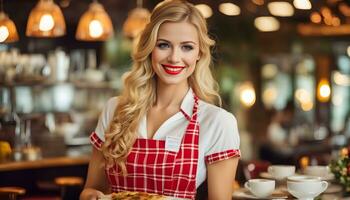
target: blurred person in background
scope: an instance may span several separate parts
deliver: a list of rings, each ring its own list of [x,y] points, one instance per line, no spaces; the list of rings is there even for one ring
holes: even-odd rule
[[[278,111],[272,116],[271,121],[267,129],[267,141],[260,147],[259,151],[260,159],[269,161],[273,164],[291,164],[293,157],[293,149],[297,142],[298,137],[295,131],[293,131],[294,119],[295,113],[294,108],[294,104],[292,101],[288,101],[286,105],[282,110]]]
[[[271,122],[268,127],[267,132],[268,140],[270,143],[278,148],[280,148],[291,145],[290,144],[290,136],[291,132],[294,122],[294,105],[292,101],[289,101],[284,108],[280,111],[276,111],[275,115],[272,118]]]

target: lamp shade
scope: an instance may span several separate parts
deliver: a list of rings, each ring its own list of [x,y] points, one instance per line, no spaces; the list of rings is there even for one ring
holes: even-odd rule
[[[10,19],[8,17],[4,12],[0,11],[0,43],[14,42],[18,41],[18,34],[14,22]]]
[[[104,9],[102,5],[97,2],[94,2],[90,4],[88,11],[85,12],[82,16],[79,21],[78,26],[76,33],[76,38],[77,40],[86,41],[105,41],[112,37],[114,33],[113,28],[112,22],[109,16]]]
[[[59,37],[65,35],[66,31],[66,26],[65,22],[64,17],[59,6],[54,3],[53,0],[39,0],[38,4],[34,7],[30,13],[29,18],[27,23],[26,34],[27,36],[38,37]]]
[[[150,19],[150,13],[147,9],[143,8],[136,8],[132,10],[129,12],[128,17],[124,23],[123,28],[123,32],[125,36],[132,38],[136,37],[145,27],[148,23]]]

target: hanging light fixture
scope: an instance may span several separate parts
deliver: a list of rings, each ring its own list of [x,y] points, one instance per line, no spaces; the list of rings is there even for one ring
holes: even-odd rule
[[[59,37],[65,35],[66,31],[66,26],[65,22],[64,17],[61,10],[58,5],[55,4],[53,0],[39,0],[38,4],[34,7],[30,13],[27,25],[26,34],[27,36],[38,37]]]
[[[129,12],[128,17],[124,23],[123,28],[123,32],[125,36],[131,38],[135,38],[145,27],[149,21],[150,19],[150,12],[146,9],[142,7],[143,1],[144,0],[137,0],[137,8],[134,9]]]
[[[112,37],[114,33],[113,28],[112,22],[109,16],[104,9],[104,8],[101,4],[96,1],[98,0],[94,0],[90,5],[88,11],[85,12],[82,16],[79,21],[78,26],[76,33],[76,38],[77,40],[86,41],[105,41]]]
[[[0,21],[0,43],[2,43],[13,42],[18,41],[18,35],[15,24],[14,23],[6,14],[3,10],[3,1],[1,0]]]

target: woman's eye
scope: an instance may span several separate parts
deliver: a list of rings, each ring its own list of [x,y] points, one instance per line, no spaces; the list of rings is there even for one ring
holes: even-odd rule
[[[158,48],[163,49],[170,47],[169,46],[169,44],[165,43],[158,43],[157,46]]]
[[[189,45],[185,45],[181,47],[186,51],[189,51],[193,49],[193,46]]]

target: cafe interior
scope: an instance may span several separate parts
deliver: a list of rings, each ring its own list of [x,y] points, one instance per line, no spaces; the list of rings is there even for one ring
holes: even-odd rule
[[[210,36],[217,43],[212,50],[212,71],[219,86],[224,108],[236,117],[239,131],[241,156],[236,175],[236,181],[231,185],[234,189],[233,199],[255,199],[259,196],[253,188],[253,178],[275,180],[276,185],[267,196],[285,199],[302,198],[292,192],[288,183],[294,180],[288,176],[318,177],[319,182],[328,186],[310,199],[346,199],[350,194],[350,164],[348,153],[350,128],[350,0],[188,0],[198,8],[207,21]],[[92,147],[88,136],[94,131],[104,103],[121,92],[123,74],[130,69],[132,62],[131,55],[137,36],[149,20],[150,12],[161,0],[1,0],[0,13],[0,199],[48,200],[53,199],[77,199],[84,185]],[[197,199],[205,199],[206,187],[200,187]]]

